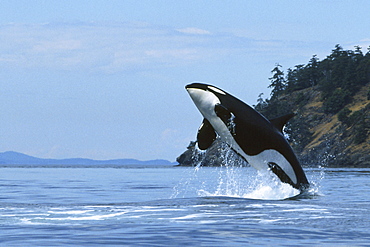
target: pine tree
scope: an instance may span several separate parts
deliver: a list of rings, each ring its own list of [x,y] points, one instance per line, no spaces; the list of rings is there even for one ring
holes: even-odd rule
[[[269,80],[271,81],[271,84],[267,87],[272,88],[271,94],[271,97],[274,98],[278,96],[285,88],[286,84],[285,85],[284,73],[280,69],[282,66],[280,64],[276,64],[276,65],[272,71],[270,72],[274,74],[273,75]]]
[[[310,86],[314,86],[317,85],[320,79],[321,74],[319,68],[319,60],[317,57],[317,55],[313,55],[313,56],[309,61],[309,62],[306,67],[308,71],[309,80]]]

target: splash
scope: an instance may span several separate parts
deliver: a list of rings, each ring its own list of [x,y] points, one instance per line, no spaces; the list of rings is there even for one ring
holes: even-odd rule
[[[280,200],[284,199],[291,198],[298,195],[301,192],[290,185],[286,183],[281,182],[271,171],[262,171],[264,172],[259,171],[257,177],[255,181],[255,186],[252,191],[243,195],[244,198],[254,199],[275,200]]]
[[[198,189],[198,196],[222,196],[244,198],[249,199],[272,200],[281,200],[293,197],[298,195],[300,191],[285,183],[280,182],[270,171],[261,172],[257,170],[255,174],[244,174],[247,172],[253,172],[252,168],[244,169],[244,172],[235,174],[238,169],[232,168],[234,169],[226,169],[224,172],[220,172],[219,180],[216,182],[217,186],[216,190],[212,191],[212,189],[204,190],[206,189]]]
[[[172,198],[183,197],[202,196],[219,196],[243,198],[253,199],[274,200],[281,200],[299,195],[300,191],[294,188],[290,184],[282,183],[270,170],[262,171],[258,171],[251,167],[225,143],[221,143],[219,150],[220,158],[222,161],[222,167],[204,167],[204,153],[197,155],[196,159],[197,163],[190,171],[187,178],[180,182],[179,185],[175,186]]]
[[[310,184],[310,186],[307,192],[308,195],[312,197],[313,196],[323,196],[324,194],[322,193],[321,184],[325,177],[325,167],[321,165],[319,165],[318,168],[312,170],[312,174],[309,178]]]

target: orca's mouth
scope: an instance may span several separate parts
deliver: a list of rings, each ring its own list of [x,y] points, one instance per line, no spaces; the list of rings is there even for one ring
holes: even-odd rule
[[[225,95],[227,94],[222,90],[214,86],[209,85],[200,83],[193,83],[186,86],[185,85],[186,90],[193,89],[195,89],[207,91],[218,94]]]
[[[200,83],[191,83],[193,84],[186,85],[185,88],[186,90],[191,89],[198,89],[207,91],[208,89],[208,85]]]

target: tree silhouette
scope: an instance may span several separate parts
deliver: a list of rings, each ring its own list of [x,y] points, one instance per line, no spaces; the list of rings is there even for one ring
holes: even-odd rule
[[[276,64],[276,65],[272,71],[270,72],[274,74],[273,75],[269,80],[271,81],[271,84],[267,87],[272,88],[271,94],[272,98],[274,98],[278,96],[285,88],[285,84],[284,73],[280,69],[282,66],[280,64]]]

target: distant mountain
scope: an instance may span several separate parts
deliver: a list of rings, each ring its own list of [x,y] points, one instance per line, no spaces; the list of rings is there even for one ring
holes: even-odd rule
[[[80,158],[58,159],[48,159],[38,158],[20,153],[12,151],[8,151],[6,152],[0,153],[0,165],[170,165],[174,164],[167,160],[159,159],[154,160],[142,161],[134,159],[123,159],[101,160],[97,160]]]

